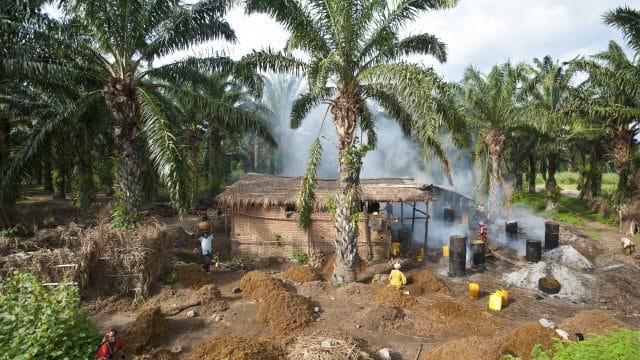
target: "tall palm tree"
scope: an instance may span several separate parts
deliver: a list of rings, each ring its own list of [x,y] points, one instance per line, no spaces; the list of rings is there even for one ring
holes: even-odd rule
[[[336,0],[320,1],[246,0],[246,10],[250,13],[266,13],[282,24],[290,33],[285,54],[277,54],[269,50],[256,52],[247,56],[244,61],[257,67],[275,70],[303,70],[310,88],[294,102],[291,114],[291,127],[298,127],[312,108],[322,103],[328,104],[337,136],[339,175],[334,217],[336,259],[332,280],[336,283],[353,282],[356,278],[358,219],[360,208],[358,190],[362,158],[376,143],[375,120],[370,109],[371,103],[375,103],[391,115],[408,134],[412,129],[427,147],[440,159],[448,174],[448,165],[436,134],[441,125],[463,130],[462,120],[449,87],[431,69],[401,60],[407,55],[431,55],[442,62],[446,60],[445,45],[433,35],[427,33],[401,38],[398,34],[402,26],[414,20],[422,12],[455,6],[457,0],[415,1],[392,2],[377,0]],[[366,135],[367,144],[359,144],[355,133],[359,126]],[[305,61],[299,60],[287,55],[293,49],[305,53]],[[458,136],[457,140],[462,141],[464,136]]]
[[[503,154],[506,138],[510,131],[520,125],[522,121],[522,112],[517,100],[519,85],[524,75],[524,65],[513,66],[510,62],[500,65],[495,65],[487,76],[473,68],[468,68],[463,79],[464,102],[467,114],[477,132],[478,145],[482,149],[481,153],[489,154],[490,164],[488,214],[491,219],[498,219],[502,214],[504,196],[503,175],[501,171],[503,164]]]
[[[523,92],[527,98],[525,108],[527,120],[539,131],[543,153],[546,159],[547,176],[545,184],[547,195],[547,210],[552,210],[556,208],[559,191],[555,177],[555,173],[562,154],[567,152],[569,136],[572,132],[572,125],[577,121],[573,107],[573,95],[574,89],[571,83],[575,72],[573,68],[562,65],[557,61],[553,61],[550,56],[546,56],[541,60],[535,57],[532,77],[525,82]]]
[[[636,51],[640,51],[640,11],[632,9],[627,6],[621,6],[608,12],[603,15],[604,21],[607,25],[612,26],[622,31],[624,36],[628,42],[628,45]]]
[[[619,177],[615,197],[619,212],[621,229],[631,234],[635,233],[637,225],[639,209],[638,197],[640,181],[638,151],[639,145],[640,125],[637,120],[640,116],[640,87],[638,83],[640,72],[640,65],[635,58],[629,59],[621,47],[613,41],[609,43],[608,50],[596,55],[590,60],[584,60],[574,61],[574,65],[587,71],[589,75],[588,82],[594,89],[596,95],[584,100],[581,106],[583,110],[589,117],[600,120],[604,132],[606,137],[614,168]]]
[[[119,202],[114,211],[117,226],[133,226],[139,218],[139,203],[140,159],[141,149],[145,146],[161,179],[168,188],[174,205],[183,211],[189,206],[188,172],[185,166],[185,156],[175,137],[176,126],[167,115],[169,88],[174,92],[183,91],[178,84],[185,82],[201,82],[207,79],[202,72],[231,67],[232,63],[228,57],[189,58],[158,66],[153,63],[158,58],[216,39],[235,41],[235,34],[223,17],[229,5],[227,0],[204,0],[188,5],[175,1],[134,0],[122,2],[114,0],[96,1],[62,1],[65,17],[54,31],[40,32],[38,36],[50,54],[47,58],[15,58],[8,63],[21,66],[5,66],[5,71],[17,76],[27,76],[32,79],[43,78],[76,88],[81,94],[75,107],[79,108],[94,97],[102,97],[111,114],[114,140],[118,157]],[[211,105],[206,98],[199,103],[207,107]],[[223,111],[220,107],[211,106],[216,112]]]

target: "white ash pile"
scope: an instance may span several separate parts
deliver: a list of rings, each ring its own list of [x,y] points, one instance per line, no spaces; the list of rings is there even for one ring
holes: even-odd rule
[[[595,283],[595,278],[591,275],[584,273],[592,270],[593,266],[589,260],[582,255],[570,245],[564,245],[543,254],[542,258],[544,261],[532,264],[515,272],[504,274],[502,279],[509,285],[534,290],[538,290],[538,280],[543,277],[550,276],[554,278],[560,283],[561,287],[560,291],[554,296],[574,300],[581,300],[585,298],[587,294],[587,289]]]

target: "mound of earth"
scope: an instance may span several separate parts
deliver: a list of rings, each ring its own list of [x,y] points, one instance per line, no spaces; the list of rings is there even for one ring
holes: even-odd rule
[[[320,276],[313,271],[310,267],[306,266],[295,265],[295,266],[290,267],[281,273],[281,275],[297,283],[302,283],[320,280]]]
[[[383,302],[388,304],[393,307],[396,307],[402,309],[408,309],[413,307],[418,303],[414,296],[410,295],[403,294],[403,290],[400,290],[390,286],[380,287],[376,293],[376,300],[379,302]]]
[[[601,310],[594,309],[594,310],[581,311],[572,317],[563,320],[558,326],[560,328],[570,333],[581,333],[587,337],[591,333],[595,333],[601,335],[606,335],[608,329],[621,328],[629,328],[626,324],[616,319],[610,314]]]
[[[286,292],[275,292],[265,298],[258,311],[256,317],[256,321],[269,329],[275,334],[285,334],[298,329],[315,320],[312,304],[309,299],[299,295]]]
[[[435,293],[449,294],[450,290],[444,282],[429,270],[427,268],[426,270],[410,275],[408,281],[409,282],[414,284],[414,286],[419,287],[425,290],[426,292]]]
[[[305,360],[309,359],[324,360],[336,360],[355,359],[370,358],[369,354],[364,350],[364,343],[345,333],[338,332],[316,331],[310,334],[301,335],[284,341],[284,346],[287,356],[287,360]]]
[[[500,329],[505,325],[504,321],[496,316],[481,310],[474,305],[447,300],[440,300],[433,303],[430,310],[421,313],[416,320],[416,333],[420,336],[433,337],[437,339],[441,339],[451,336],[469,336],[473,335],[484,336],[494,333]]]
[[[195,296],[201,303],[200,305],[209,311],[214,312],[227,310],[230,307],[227,301],[223,299],[220,290],[213,284],[203,285],[196,293]]]
[[[538,280],[543,277],[550,275],[559,281],[561,286],[560,292],[553,297],[573,299],[571,300],[580,300],[584,298],[587,293],[586,289],[594,283],[594,279],[591,275],[582,273],[573,269],[559,264],[547,263],[541,261],[511,273],[503,274],[503,279],[507,285],[519,287],[532,290],[538,290]]]
[[[530,323],[526,323],[517,327],[499,340],[499,344],[504,348],[505,352],[515,355],[523,359],[531,359],[531,351],[535,344],[541,344],[545,350],[552,350],[554,342],[552,338],[557,337],[556,332],[549,328],[541,326],[538,322],[532,322]]]
[[[353,316],[353,322],[358,325],[360,325],[363,330],[369,331],[386,330],[396,328],[395,324],[397,320],[401,320],[404,318],[404,314],[397,308],[389,306],[385,304],[377,304],[360,311]]]
[[[160,306],[143,310],[138,316],[126,333],[124,337],[127,347],[127,351],[136,354],[142,354],[150,351],[154,347],[161,345],[167,334],[168,326],[167,321],[161,311]]]
[[[472,359],[495,360],[502,359],[503,350],[501,346],[492,339],[476,336],[457,339],[449,341],[426,352],[421,353],[419,360],[439,360],[462,359]]]
[[[211,274],[204,271],[199,265],[193,264],[182,264],[178,267],[177,274],[177,280],[183,285],[190,288],[194,289],[198,289],[203,286],[214,282],[214,276]]]
[[[280,292],[288,292],[282,281],[275,279],[263,272],[255,270],[247,273],[240,279],[239,284],[242,289],[242,295],[244,299],[260,300],[264,299],[273,293]]]
[[[242,338],[244,337],[234,338],[216,337],[200,344],[196,347],[183,358],[186,360],[218,360],[222,359],[235,360],[281,360],[285,358],[284,352],[281,347],[270,341],[252,338]]]
[[[301,295],[305,296],[309,298],[317,298],[327,294],[327,287],[328,283],[323,281],[310,281],[299,285],[297,288],[297,293]]]

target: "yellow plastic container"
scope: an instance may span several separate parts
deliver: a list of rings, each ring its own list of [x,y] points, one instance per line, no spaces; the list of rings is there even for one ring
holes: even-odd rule
[[[492,293],[489,298],[489,309],[496,311],[500,311],[502,308],[502,296],[496,293]]]
[[[468,288],[469,298],[472,300],[477,300],[479,297],[480,291],[480,287],[478,283],[471,282],[470,284],[469,282]]]
[[[415,260],[418,262],[423,262],[424,260],[424,250],[425,249],[421,248],[418,253],[415,257]]]
[[[449,257],[449,246],[447,245],[443,245],[442,250],[442,251],[444,257]]]
[[[506,290],[502,289],[498,290],[497,289],[495,293],[499,295],[501,298],[502,304],[502,308],[504,308],[508,306],[509,302],[508,292]]]
[[[398,242],[392,242],[391,244],[390,251],[392,256],[398,256],[400,253],[400,243]]]

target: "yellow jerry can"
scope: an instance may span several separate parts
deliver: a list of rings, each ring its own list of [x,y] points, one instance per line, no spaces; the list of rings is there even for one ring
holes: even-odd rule
[[[499,294],[495,293],[492,293],[489,297],[489,309],[496,311],[500,311],[502,308],[502,298]]]
[[[443,257],[449,257],[449,246],[447,245],[443,245],[442,249]]]
[[[480,287],[478,283],[471,282],[468,286],[468,290],[469,298],[472,300],[477,300],[479,297],[480,291]]]
[[[415,260],[418,262],[423,262],[424,260],[424,250],[425,249],[421,248],[418,253],[415,257]]]
[[[395,257],[399,255],[400,253],[400,243],[398,242],[392,242],[391,245],[390,249],[391,255]]]
[[[508,292],[506,290],[502,289],[498,290],[495,292],[501,297],[502,305],[501,307],[504,308],[508,306],[509,302]]]

